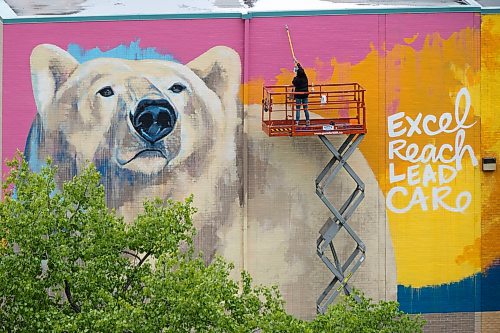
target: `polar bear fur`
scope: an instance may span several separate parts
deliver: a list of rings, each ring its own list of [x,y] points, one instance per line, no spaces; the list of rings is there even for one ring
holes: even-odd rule
[[[198,210],[195,219],[199,233],[197,245],[209,259],[217,252],[236,264],[237,269],[248,269],[258,283],[277,284],[281,289],[290,311],[305,318],[311,318],[316,310],[315,301],[333,276],[315,254],[315,244],[319,229],[330,214],[314,192],[314,178],[331,157],[317,138],[269,138],[261,131],[258,106],[252,106],[244,117],[238,103],[241,80],[240,58],[234,50],[223,46],[214,47],[185,65],[163,60],[132,60],[99,58],[81,64],[68,53],[56,46],[44,44],[33,49],[31,60],[33,91],[38,110],[28,138],[25,151],[31,167],[36,171],[50,155],[59,168],[57,181],[62,182],[71,178],[90,162],[94,163],[100,172],[106,189],[108,205],[114,208],[130,222],[141,209],[143,200],[152,196],[180,200],[193,193]],[[366,183],[366,199],[351,219],[353,227],[367,246],[367,260],[350,282],[374,298],[395,298],[396,288],[394,260],[391,242],[387,229],[383,195],[368,164],[360,152],[356,150],[349,162]],[[153,144],[141,136],[132,119],[143,100],[163,100],[175,115],[176,121],[170,133]],[[351,193],[354,185],[349,176],[341,173],[331,186],[330,199],[337,203]],[[341,235],[336,245],[343,259],[351,253],[354,244]],[[337,144],[341,137],[331,138]],[[178,84],[185,89],[174,89]]]
[[[53,45],[41,44],[32,51],[31,66],[33,91],[38,111],[26,145],[26,155],[32,168],[37,169],[49,155],[59,167],[58,180],[63,182],[81,171],[89,162],[93,162],[102,174],[109,206],[115,208],[129,221],[135,217],[145,198],[158,197],[181,200],[194,193],[200,224],[202,248],[210,258],[216,246],[218,225],[229,220],[230,206],[240,206],[235,134],[239,119],[238,95],[240,83],[240,58],[234,50],[221,46],[212,48],[186,65],[164,60],[134,60],[99,58],[80,64],[69,53]],[[131,119],[142,101],[162,100],[175,112],[177,121],[168,135],[153,143],[146,141],[135,129]],[[102,96],[100,92],[108,88],[112,89],[111,96]],[[171,88],[177,85],[184,87],[181,92]]]

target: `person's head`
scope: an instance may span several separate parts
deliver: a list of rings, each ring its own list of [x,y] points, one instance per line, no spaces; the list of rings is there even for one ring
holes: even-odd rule
[[[297,69],[296,76],[299,77],[306,77],[306,74],[303,68],[299,66]]]

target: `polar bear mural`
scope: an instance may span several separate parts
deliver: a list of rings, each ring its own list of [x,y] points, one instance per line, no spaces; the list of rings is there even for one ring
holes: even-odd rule
[[[236,263],[236,267],[248,269],[258,283],[279,284],[291,311],[308,318],[315,313],[315,300],[332,277],[315,254],[315,239],[328,213],[314,193],[313,176],[329,159],[319,142],[308,143],[303,139],[268,139],[259,129],[258,111],[244,117],[238,100],[241,81],[241,65],[238,53],[225,46],[213,47],[187,64],[163,60],[129,60],[113,58],[97,58],[81,64],[66,51],[54,45],[42,44],[33,49],[31,57],[31,71],[33,91],[38,111],[27,140],[25,152],[31,168],[37,170],[49,155],[58,167],[58,181],[62,182],[74,176],[89,162],[93,162],[102,174],[102,181],[106,189],[108,204],[130,221],[139,212],[144,198],[159,197],[180,200],[193,193],[198,211],[194,220],[199,231],[197,245],[209,260],[217,252]],[[355,169],[367,177],[367,198],[359,210],[359,216],[364,214],[363,225],[353,226],[371,251],[353,283],[375,298],[394,298],[396,286],[394,260],[386,225],[384,201],[373,174],[359,150],[351,159]],[[340,177],[336,184],[341,190],[333,194],[334,201],[349,191],[349,176]],[[340,246],[341,256],[350,253],[352,244],[346,242]],[[248,132],[243,131],[245,121]]]
[[[108,204],[130,220],[135,216],[144,198],[153,196],[168,197],[181,200],[193,192],[201,220],[211,222],[201,225],[209,231],[203,233],[203,249],[210,257],[215,247],[216,224],[228,220],[231,204],[239,205],[237,192],[239,184],[237,179],[235,130],[237,123],[237,98],[240,82],[240,59],[236,52],[226,47],[214,47],[185,66],[172,61],[148,60],[135,61],[122,59],[98,58],[81,64],[67,52],[54,45],[41,44],[32,51],[31,60],[32,85],[38,112],[31,129],[26,147],[26,156],[34,169],[50,155],[59,169],[58,175],[61,182],[70,178],[92,161],[103,175],[103,182],[106,188]]]

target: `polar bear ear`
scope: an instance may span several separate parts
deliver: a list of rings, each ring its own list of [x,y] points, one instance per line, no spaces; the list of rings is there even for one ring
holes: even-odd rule
[[[35,47],[32,52],[30,59],[31,73],[33,91],[38,110],[41,113],[50,102],[51,102],[60,86],[64,83],[79,65],[77,60],[64,50],[54,45],[48,44],[42,44]]]
[[[229,47],[223,46],[216,46],[204,53],[187,64],[190,69],[205,82],[205,84],[219,96],[224,101],[224,97],[235,98],[238,94],[241,81],[241,61],[238,53]]]

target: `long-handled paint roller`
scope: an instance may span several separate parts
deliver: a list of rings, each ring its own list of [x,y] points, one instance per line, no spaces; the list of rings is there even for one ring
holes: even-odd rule
[[[290,48],[293,60],[294,60],[294,71],[298,70],[297,69],[297,64],[299,63],[295,55],[292,42],[288,25],[285,25],[285,27],[287,34]],[[288,99],[290,100],[294,100],[295,97],[293,93],[292,94],[288,94]],[[292,93],[294,91],[293,87],[292,89]]]
[[[289,29],[287,25],[285,25],[285,27],[287,34],[289,43],[292,56],[295,64],[299,62],[295,56],[295,55],[291,38]]]

